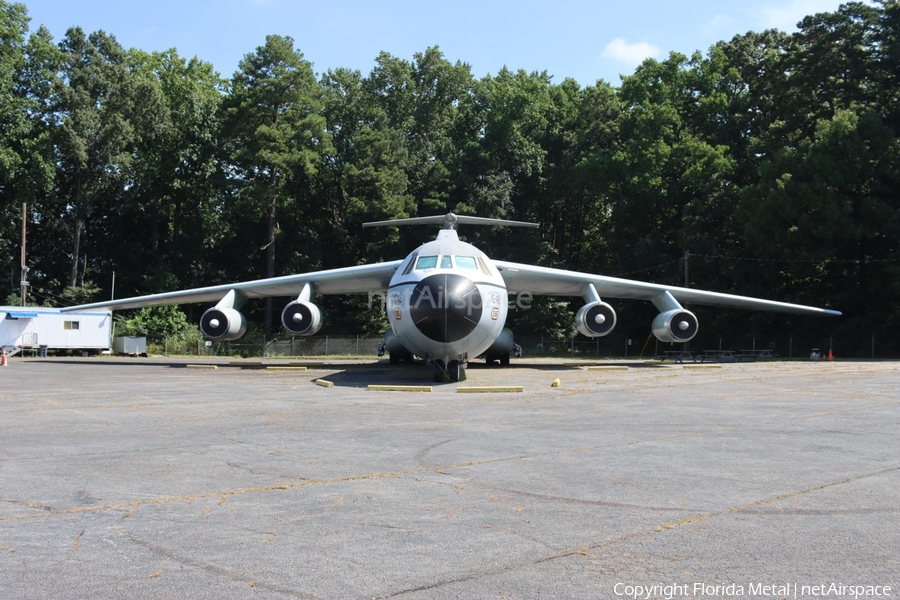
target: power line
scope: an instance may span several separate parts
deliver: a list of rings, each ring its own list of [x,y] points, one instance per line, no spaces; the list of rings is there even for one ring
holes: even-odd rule
[[[717,255],[705,255],[690,253],[691,258],[704,258],[721,259],[741,261],[795,263],[813,263],[817,264],[830,263],[855,263],[859,264],[864,263],[891,262],[900,262],[899,258],[889,259],[791,259],[787,258],[777,259],[757,258]],[[684,260],[683,257],[677,260]]]
[[[821,264],[848,264],[879,263],[900,262],[900,258],[876,259],[798,259],[783,258],[779,259],[759,258],[719,255],[707,255],[690,253],[690,258],[720,259],[738,261],[765,262],[792,263]],[[677,259],[649,267],[615,274],[611,276],[619,277],[652,271],[660,268],[669,266],[686,260],[686,257],[680,257]]]
[[[31,295],[36,296],[40,298],[45,301],[48,299],[53,299],[59,304],[70,306],[76,305],[76,302],[56,295],[50,292],[44,291],[46,290],[35,288],[31,288]]]
[[[617,274],[613,275],[614,277],[618,277],[626,275],[630,275],[649,271],[681,262],[683,260],[683,257],[678,259],[659,264],[658,265],[646,268]]]

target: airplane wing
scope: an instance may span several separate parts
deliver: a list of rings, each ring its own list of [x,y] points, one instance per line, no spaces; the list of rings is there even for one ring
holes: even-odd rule
[[[493,263],[501,273],[509,293],[527,292],[536,295],[583,296],[587,284],[593,284],[600,298],[642,299],[651,301],[667,290],[678,302],[735,308],[828,316],[841,316],[842,312],[808,306],[694,289],[670,286],[544,267],[494,260]]]
[[[172,304],[207,302],[217,302],[232,290],[239,291],[245,298],[258,298],[274,296],[297,296],[307,284],[312,285],[317,293],[325,295],[361,293],[381,291],[387,290],[391,277],[403,260],[350,267],[229,284],[162,293],[62,308],[61,312],[67,312],[92,308],[108,308],[123,309]]]

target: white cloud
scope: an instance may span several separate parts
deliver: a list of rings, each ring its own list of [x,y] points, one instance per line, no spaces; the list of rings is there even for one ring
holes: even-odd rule
[[[611,58],[631,66],[636,66],[641,63],[644,59],[658,56],[661,52],[660,48],[651,44],[644,42],[628,44],[624,38],[619,37],[615,39],[606,46],[601,55],[604,58]]]

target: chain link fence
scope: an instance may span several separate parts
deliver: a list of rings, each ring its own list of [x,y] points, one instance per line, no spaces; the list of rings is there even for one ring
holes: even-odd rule
[[[809,359],[814,352],[826,357],[830,349],[836,358],[849,359],[900,359],[900,334],[894,335],[884,333],[854,336],[810,335],[786,335],[775,338],[766,336],[701,334],[687,344],[672,344],[659,341],[651,334],[629,336],[615,333],[605,337],[590,339],[580,336],[563,339],[537,335],[517,335],[516,340],[523,348],[524,356],[567,356],[589,358],[653,358],[668,350],[690,350],[696,353],[708,351],[728,351],[767,350],[780,359]]]
[[[785,335],[777,338],[748,335],[734,335],[700,334],[688,344],[672,344],[661,342],[649,334],[639,336],[614,332],[609,336],[591,339],[580,336],[562,338],[537,334],[515,335],[515,340],[523,349],[523,356],[594,358],[652,358],[664,351],[688,349],[698,353],[710,350],[731,350],[737,352],[748,350],[768,350],[781,359],[808,359],[816,348],[822,356],[827,356],[830,349],[837,359],[900,359],[900,334],[880,333],[853,336],[809,335],[803,336]],[[383,341],[383,336],[331,336],[291,337],[268,338],[254,343],[241,340],[234,342],[213,342],[200,340],[182,341],[166,338],[148,340],[148,354],[204,356],[279,357],[340,356],[367,358],[377,356],[377,348]]]
[[[383,342],[383,336],[330,336],[296,337],[292,336],[285,338],[271,338],[256,342],[248,342],[241,340],[230,342],[220,342],[197,340],[184,341],[171,338],[164,338],[148,341],[148,354],[204,356],[278,357],[323,356],[327,355],[373,357],[377,356],[377,346]]]

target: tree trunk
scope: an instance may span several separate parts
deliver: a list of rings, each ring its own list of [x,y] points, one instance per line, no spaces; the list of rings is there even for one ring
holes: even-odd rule
[[[277,195],[276,191],[277,173],[277,168],[273,167],[271,171],[270,190],[270,196],[267,211],[267,229],[265,263],[265,274],[266,278],[271,278],[275,276],[275,239]],[[267,333],[272,333],[273,327],[274,299],[268,296],[265,301],[265,329]]]
[[[150,216],[150,248],[154,253],[158,251],[159,247],[159,222],[160,216],[159,203],[159,199],[151,199]]]
[[[73,256],[70,274],[70,286],[75,287],[77,283],[78,266],[80,255],[80,243],[81,233],[83,226],[83,222],[81,218],[75,217],[74,232]]]

